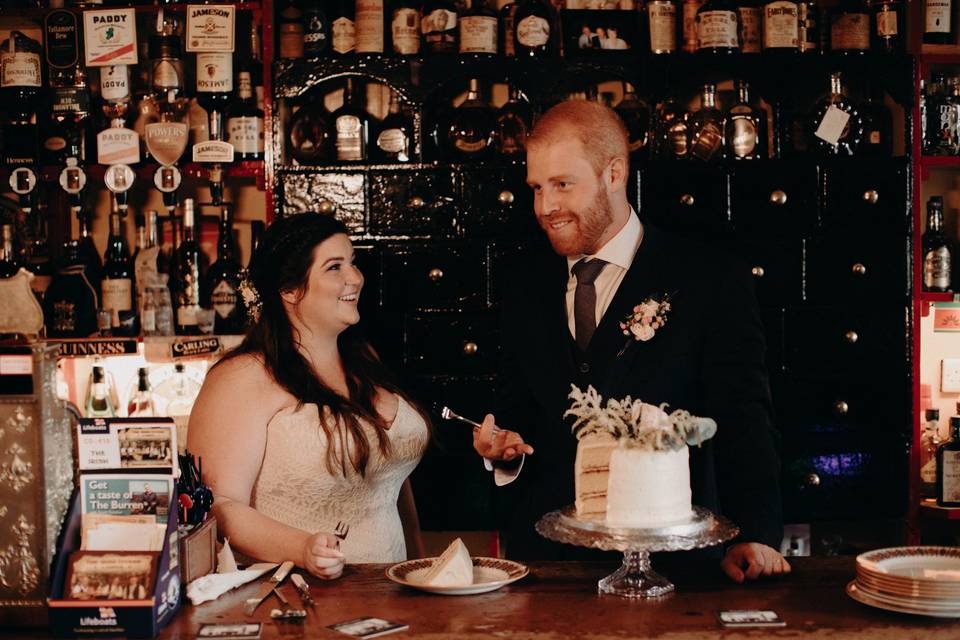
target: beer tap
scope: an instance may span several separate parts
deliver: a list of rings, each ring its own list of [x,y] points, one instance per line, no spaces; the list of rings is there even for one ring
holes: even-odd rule
[[[37,184],[37,175],[32,167],[19,167],[11,171],[9,178],[9,184],[13,192],[17,194],[19,202],[20,209],[25,217],[29,217],[32,212],[35,195],[35,188]]]
[[[125,219],[127,214],[128,203],[127,199],[128,191],[135,181],[135,174],[130,166],[123,164],[116,164],[108,167],[104,179],[106,185],[113,195],[116,201],[121,219]]]
[[[67,158],[66,165],[61,171],[59,177],[59,183],[62,189],[68,194],[71,213],[76,216],[77,220],[82,223],[83,209],[82,196],[82,192],[86,185],[87,179],[85,171],[78,164],[77,158],[71,157]]]

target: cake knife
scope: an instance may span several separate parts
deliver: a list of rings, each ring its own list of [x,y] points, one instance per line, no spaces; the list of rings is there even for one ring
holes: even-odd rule
[[[291,570],[294,564],[292,561],[284,561],[269,580],[261,584],[260,588],[256,596],[247,600],[244,609],[244,614],[248,616],[252,615],[257,607],[286,577]]]

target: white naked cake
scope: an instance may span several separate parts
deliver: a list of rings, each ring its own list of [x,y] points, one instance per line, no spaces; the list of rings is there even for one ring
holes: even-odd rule
[[[574,385],[570,397],[574,402],[566,414],[577,418],[572,428],[579,440],[575,465],[576,507],[577,518],[604,519],[607,525],[614,527],[647,528],[666,526],[686,521],[693,515],[689,465],[689,445],[698,445],[716,434],[716,422],[707,418],[698,418],[681,409],[667,415],[663,405],[659,407],[628,398],[621,400],[609,399],[604,407],[603,400],[591,385],[585,394]]]
[[[427,571],[423,579],[424,584],[436,587],[457,587],[471,585],[473,581],[473,563],[468,550],[460,538],[456,538],[445,550],[442,554]]]

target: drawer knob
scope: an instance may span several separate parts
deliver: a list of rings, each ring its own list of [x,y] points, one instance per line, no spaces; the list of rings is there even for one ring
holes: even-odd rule
[[[834,408],[835,412],[839,415],[846,415],[849,411],[849,405],[845,401],[839,400],[834,404]]]
[[[869,204],[876,204],[879,199],[879,193],[875,190],[871,189],[864,192],[863,196],[863,200]]]
[[[469,356],[476,354],[479,348],[475,342],[466,342],[463,347],[463,351],[464,355]]]
[[[693,206],[695,202],[693,195],[689,194],[683,194],[680,198],[680,203],[686,206]]]
[[[866,274],[867,270],[865,266],[861,263],[857,263],[852,266],[852,272],[856,275],[862,276]]]
[[[765,274],[765,269],[761,266],[754,266],[751,270],[752,275],[757,278],[762,278]]]
[[[844,338],[847,343],[853,344],[857,342],[859,338],[857,331],[849,330],[844,333]]]
[[[330,200],[324,199],[319,202],[317,206],[318,212],[324,215],[333,215],[336,211],[336,204]]]
[[[778,189],[771,192],[769,199],[772,204],[777,205],[782,205],[786,204],[787,200],[787,194],[783,191]]]
[[[428,273],[428,277],[432,282],[436,283],[440,281],[444,276],[444,272],[439,268],[431,268]]]
[[[419,196],[414,196],[409,199],[408,205],[410,209],[418,210],[424,208],[426,204],[425,200]]]
[[[515,196],[510,190],[504,190],[499,193],[498,197],[498,201],[500,204],[505,206],[513,204],[515,200]]]
[[[806,475],[803,481],[804,486],[809,487],[815,487],[820,485],[820,479],[817,473],[811,473]]]

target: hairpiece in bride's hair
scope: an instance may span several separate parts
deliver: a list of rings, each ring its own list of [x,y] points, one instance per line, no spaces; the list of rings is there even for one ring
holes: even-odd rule
[[[243,269],[239,286],[240,292],[249,316],[254,323],[258,321],[262,308],[262,301],[258,291],[250,277],[250,273],[248,269]]]

